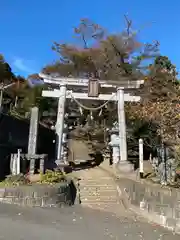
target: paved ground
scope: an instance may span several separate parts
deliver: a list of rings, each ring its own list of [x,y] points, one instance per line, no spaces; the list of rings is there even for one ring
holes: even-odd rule
[[[117,218],[111,214],[103,212],[96,211],[89,209],[84,209],[79,206],[69,207],[61,209],[54,209],[24,208],[12,205],[0,204],[0,239],[12,240],[42,240],[56,239],[77,240],[90,240],[95,239],[99,240],[114,239],[125,239],[142,240],[140,239],[151,240],[170,239],[172,240],[179,239],[179,235],[176,235],[158,226],[153,225],[146,222],[142,219],[134,217],[123,217]]]

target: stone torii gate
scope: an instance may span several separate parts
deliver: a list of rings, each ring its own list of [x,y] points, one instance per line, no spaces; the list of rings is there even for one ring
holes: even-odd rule
[[[79,99],[89,100],[110,101],[118,101],[118,121],[120,141],[119,143],[120,147],[120,168],[126,170],[124,171],[129,171],[133,167],[128,163],[127,150],[126,127],[124,105],[124,101],[131,102],[135,102],[140,101],[140,96],[133,96],[128,93],[135,89],[139,88],[144,82],[144,80],[128,81],[120,81],[117,86],[117,81],[104,81],[100,80],[98,83],[101,88],[105,88],[111,92],[108,94],[101,94],[97,93],[94,95],[90,93],[90,79],[82,79],[54,77],[41,73],[39,75],[44,81],[46,83],[54,85],[58,85],[61,89],[45,90],[41,93],[43,97],[47,97],[58,98],[58,111],[57,116],[56,131],[58,138],[57,155],[56,159],[57,159],[56,163],[61,165],[62,161],[61,157],[62,145],[62,141],[64,121],[64,110],[66,98]],[[73,92],[74,88],[79,92]],[[93,89],[92,81],[91,83],[91,89]],[[82,89],[85,91],[82,94]],[[88,87],[88,92],[86,91]],[[78,90],[81,89],[81,92]]]

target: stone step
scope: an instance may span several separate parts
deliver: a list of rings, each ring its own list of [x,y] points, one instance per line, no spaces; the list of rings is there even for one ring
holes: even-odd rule
[[[99,195],[104,196],[118,196],[118,192],[116,190],[112,191],[113,190],[107,191],[101,191],[103,190],[95,191],[90,190],[88,191],[80,190],[80,194],[82,195],[91,196],[95,196]]]
[[[88,201],[97,202],[99,201],[108,202],[106,203],[111,202],[117,202],[119,201],[117,197],[111,198],[107,196],[100,196],[102,197],[96,196],[80,196],[80,198],[81,202],[86,201],[86,202]]]
[[[106,205],[111,204],[113,203],[116,204],[118,203],[118,200],[116,199],[109,199],[103,198],[105,199],[101,198],[94,198],[96,199],[92,198],[82,198],[84,199],[80,198],[81,202],[81,204],[90,203],[98,204],[99,203],[108,204]]]
[[[100,180],[88,181],[84,180],[86,181],[79,181],[79,184],[82,185],[91,185],[106,186],[114,186],[114,182],[110,181],[105,182],[105,181]]]
[[[99,178],[96,179],[94,177],[98,177],[100,178],[98,179],[106,180],[112,180],[112,177],[106,176],[102,176],[99,174],[96,175],[98,176],[94,175],[94,176],[93,175],[92,173],[91,176],[88,177],[87,175],[83,176],[80,177],[81,180],[90,180],[88,181],[93,180],[97,180],[95,181],[99,180],[97,179]]]
[[[111,184],[107,183],[109,184],[105,184],[98,182],[94,183],[96,182],[91,183],[93,182],[82,182],[84,183],[79,183],[80,186],[85,187],[92,187],[90,186],[94,187],[98,186],[96,187],[110,187],[108,188],[112,187],[115,187],[113,183]]]
[[[101,183],[98,183],[94,184],[96,183],[93,184],[88,182],[86,183],[79,183],[79,187],[87,189],[87,188],[98,189],[114,189],[117,187],[113,184],[105,184],[105,185]]]
[[[108,204],[109,203],[100,202],[96,203],[98,202],[94,203],[96,202],[85,202],[80,204],[85,207],[90,207],[90,206],[95,208],[96,207],[103,208],[101,209],[108,210],[113,209],[118,210],[123,209],[123,207],[121,203],[116,202],[112,202]]]
[[[116,189],[114,185],[108,185],[96,184],[92,184],[86,183],[88,184],[82,184],[78,185],[81,186],[79,187],[86,190],[87,189],[100,189],[98,190],[103,189],[108,189],[108,190],[112,189],[112,190]]]
[[[95,176],[96,178],[97,176],[97,180],[99,176],[100,179],[108,180],[106,179],[114,179],[110,176],[102,175],[100,173],[94,174],[92,172],[91,176],[90,174],[84,174],[82,175],[81,173],[80,178],[82,179],[86,179],[93,180]]]
[[[79,184],[82,186],[86,186],[84,185],[88,186],[86,185],[91,186],[92,185],[93,186],[97,186],[95,185],[100,186],[115,186],[115,184],[111,182],[107,182],[93,181],[79,181]]]
[[[109,195],[117,193],[117,189],[109,188],[111,189],[107,188],[99,188],[85,187],[81,188],[80,186],[79,190],[80,188],[80,192],[87,193],[85,194],[92,193],[90,194],[96,193],[100,193],[104,194],[105,193],[107,195]]]
[[[98,187],[94,186],[90,185],[92,186],[81,186],[79,187],[80,191],[89,192],[87,191],[94,192],[106,192],[108,193],[112,191],[113,192],[117,191],[117,188],[113,187],[109,187],[105,186],[106,187],[100,186],[96,186]]]
[[[82,187],[87,186],[91,186],[104,187],[108,187],[115,186],[113,185],[115,184],[111,183],[112,184],[108,183],[97,182],[93,181],[95,182],[83,181],[84,182],[79,182],[80,186],[84,186]]]
[[[106,181],[101,179],[97,180],[99,179],[95,179],[93,180],[80,180],[79,183],[82,184],[91,184],[106,185],[112,185],[113,183],[113,185],[115,184],[111,181],[113,180],[110,180]]]
[[[117,199],[118,198],[118,194],[114,193],[110,194],[103,193],[103,194],[96,193],[92,194],[88,194],[81,192],[80,193],[80,197],[91,198],[102,198],[113,199]]]
[[[111,199],[112,198],[116,198],[117,199],[118,198],[118,194],[114,193],[110,194],[102,193],[94,193],[90,194],[92,193],[88,194],[83,192],[80,192],[80,196],[82,197],[89,198],[95,197],[93,198],[98,198],[102,197],[103,198],[107,198]]]

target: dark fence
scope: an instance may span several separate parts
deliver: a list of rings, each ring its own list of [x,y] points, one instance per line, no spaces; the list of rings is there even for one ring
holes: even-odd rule
[[[17,153],[17,148],[22,149],[22,153],[27,153],[28,146],[29,128],[29,122],[24,120],[21,120],[11,116],[3,114],[1,114],[0,117],[0,179],[3,179],[6,175],[10,173],[10,157],[11,153]],[[37,150],[37,154],[48,154],[49,159],[53,159],[54,158],[55,150],[55,145],[52,140],[55,140],[55,132],[40,125],[39,124],[38,133]]]

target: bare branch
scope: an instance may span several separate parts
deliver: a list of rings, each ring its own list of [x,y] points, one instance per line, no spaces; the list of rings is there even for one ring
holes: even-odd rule
[[[128,19],[127,15],[124,15],[124,16],[126,23],[127,28],[126,29],[128,36],[130,36],[131,29],[132,25],[132,20]]]

